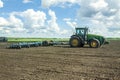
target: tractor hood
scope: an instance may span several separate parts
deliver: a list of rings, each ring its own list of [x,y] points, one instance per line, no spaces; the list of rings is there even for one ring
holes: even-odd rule
[[[109,44],[109,43],[104,37],[104,36],[92,34],[87,34],[87,39],[89,40],[94,39],[94,38],[99,40],[100,42],[100,44]]]
[[[87,37],[90,38],[96,37],[100,37],[105,38],[103,36],[99,35],[91,34],[87,34]]]

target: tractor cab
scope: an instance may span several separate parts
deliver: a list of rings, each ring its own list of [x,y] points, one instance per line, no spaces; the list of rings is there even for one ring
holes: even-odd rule
[[[76,30],[76,35],[80,36],[86,41],[87,40],[88,28],[75,28]]]

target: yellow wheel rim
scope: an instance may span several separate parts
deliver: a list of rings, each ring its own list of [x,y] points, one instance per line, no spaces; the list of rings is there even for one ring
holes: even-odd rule
[[[97,45],[96,41],[92,41],[91,44],[92,47],[96,47]]]
[[[72,41],[72,45],[75,47],[79,46],[78,45],[78,40],[77,39],[73,39]]]

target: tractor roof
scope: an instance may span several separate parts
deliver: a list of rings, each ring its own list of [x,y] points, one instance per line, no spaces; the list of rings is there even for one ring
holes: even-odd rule
[[[76,27],[76,29],[89,29],[86,27]]]

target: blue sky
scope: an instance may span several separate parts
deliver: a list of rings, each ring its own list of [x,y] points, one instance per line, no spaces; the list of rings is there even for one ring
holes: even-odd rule
[[[89,33],[102,35],[106,37],[120,37],[120,4],[119,6],[120,0],[75,0],[0,0],[0,36],[15,37],[70,37],[74,32],[74,28],[77,27],[84,27],[86,26],[90,28]]]

